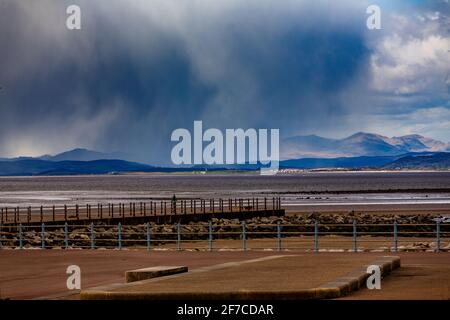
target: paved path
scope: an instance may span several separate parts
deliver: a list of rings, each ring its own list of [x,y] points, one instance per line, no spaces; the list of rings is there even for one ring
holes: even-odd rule
[[[152,279],[120,286],[108,286],[100,290],[103,294],[94,293],[95,298],[109,296],[108,292],[126,298],[162,299],[180,297],[207,299],[216,296],[225,299],[235,297],[253,297],[286,295],[290,297],[303,298],[310,298],[310,291],[349,273],[375,260],[374,256],[368,255],[350,255],[344,258],[337,256],[299,254],[289,256],[277,255],[227,264],[223,264],[196,270],[187,273]]]
[[[382,281],[381,290],[372,290],[364,289],[356,292],[351,295],[342,299],[373,300],[406,300],[411,299],[424,300],[428,299],[437,300],[450,300],[450,253],[437,254],[419,253],[411,253],[409,254],[400,254],[402,261],[402,267],[393,271],[391,275]]]
[[[128,270],[159,265],[187,265],[190,270],[230,262],[236,262],[278,255],[278,252],[241,252],[237,251],[231,252],[153,252],[149,253],[145,250],[67,250],[0,250],[0,298],[27,299],[41,297],[60,297],[70,293],[66,287],[66,267],[72,264],[80,265],[82,272],[82,289],[124,282],[124,272]],[[358,264],[370,261],[387,253],[325,253],[313,254],[297,253],[300,257],[291,263],[283,258],[267,261],[263,264],[256,264],[253,268],[245,267],[238,272],[218,271],[222,281],[235,285],[244,283],[248,286],[260,285],[267,288],[289,286],[299,286],[327,281],[345,271],[354,263]],[[382,281],[382,291],[362,290],[351,295],[349,299],[450,299],[450,253],[398,253],[402,260],[402,267]],[[280,267],[300,271],[289,275],[275,269]],[[280,253],[284,255],[297,254],[292,251]],[[210,277],[205,273],[204,277]],[[203,286],[212,285],[207,283]]]
[[[124,274],[126,270],[162,265],[186,265],[191,269],[232,261],[238,261],[272,255],[274,253],[254,252],[154,252],[149,253],[145,250],[92,250],[43,250],[38,250],[0,250],[0,298],[25,299],[47,296],[59,296],[70,293],[66,287],[67,276],[66,271],[67,267],[72,264],[80,266],[82,274],[82,289],[111,283],[124,282]]]

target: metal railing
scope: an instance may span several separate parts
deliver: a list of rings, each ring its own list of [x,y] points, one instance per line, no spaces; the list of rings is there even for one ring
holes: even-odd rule
[[[351,224],[322,224],[318,222],[311,224],[284,224],[280,221],[275,224],[256,224],[243,221],[239,224],[214,224],[210,222],[168,225],[160,225],[147,223],[139,225],[108,225],[104,224],[74,225],[67,224],[51,225],[42,224],[9,226],[0,227],[0,249],[11,248],[25,249],[39,247],[43,249],[52,248],[70,249],[75,248],[92,249],[103,248],[110,249],[143,248],[150,250],[205,250],[209,251],[218,250],[298,250],[318,252],[325,251],[341,252],[382,251],[396,252],[403,251],[431,251],[435,252],[450,251],[450,224],[433,223],[427,224],[359,224],[355,221]]]

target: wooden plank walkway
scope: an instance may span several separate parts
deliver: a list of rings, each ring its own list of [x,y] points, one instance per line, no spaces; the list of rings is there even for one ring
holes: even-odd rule
[[[65,223],[72,224],[104,223],[111,224],[119,222],[130,224],[136,224],[148,222],[165,223],[186,223],[192,221],[204,221],[216,218],[240,219],[261,216],[282,216],[286,213],[281,207],[281,200],[278,196],[271,198],[204,199],[156,200],[142,202],[95,204],[29,207],[9,207],[0,208],[0,226],[32,225],[44,223],[50,225],[56,225]]]

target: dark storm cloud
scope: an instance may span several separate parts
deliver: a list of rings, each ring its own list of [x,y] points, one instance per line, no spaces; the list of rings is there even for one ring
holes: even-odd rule
[[[365,24],[367,4],[362,1],[316,1],[225,1],[118,1],[114,0],[80,1],[42,1],[6,0],[1,3],[0,36],[0,83],[4,88],[0,94],[0,155],[36,154],[61,151],[74,147],[87,147],[102,150],[119,150],[135,155],[137,160],[149,162],[166,162],[170,154],[170,132],[179,127],[191,128],[193,120],[203,120],[206,127],[230,128],[241,127],[281,128],[281,134],[328,132],[347,126],[345,116],[360,107],[369,82],[371,48],[367,45]],[[68,4],[79,4],[82,10],[82,31],[70,31],[65,28],[65,10]]]

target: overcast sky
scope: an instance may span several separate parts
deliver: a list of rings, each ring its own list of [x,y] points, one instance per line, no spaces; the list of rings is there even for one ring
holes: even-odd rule
[[[412,1],[318,0],[314,1],[288,0],[58,0],[0,0],[0,153],[0,157],[59,153],[77,146],[104,151],[120,151],[135,155],[137,161],[166,164],[172,145],[170,135],[175,128],[192,128],[193,120],[203,120],[204,127],[229,128],[280,128],[281,137],[311,134],[340,138],[362,130],[392,136],[415,133],[450,142],[450,6],[448,0]],[[66,6],[78,4],[82,11],[82,30],[66,29]],[[382,30],[368,30],[366,9],[369,4],[379,4],[382,10]]]

